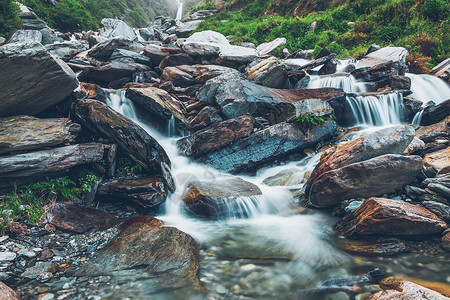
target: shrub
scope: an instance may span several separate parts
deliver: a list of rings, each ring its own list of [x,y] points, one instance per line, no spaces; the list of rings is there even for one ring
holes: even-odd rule
[[[378,42],[382,42],[391,43],[395,41],[400,38],[403,32],[404,31],[400,28],[396,26],[391,26],[393,27],[385,27],[376,32],[375,37]]]
[[[2,0],[0,3],[0,36],[6,37],[9,33],[15,29],[20,28],[21,22],[18,16],[19,9],[13,0]]]
[[[420,5],[420,10],[426,17],[431,19],[435,21],[443,20],[447,18],[448,18],[449,13],[448,2],[444,0],[425,0],[421,6]]]

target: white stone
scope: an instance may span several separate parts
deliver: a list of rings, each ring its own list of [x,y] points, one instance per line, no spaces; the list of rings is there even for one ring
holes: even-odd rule
[[[188,38],[187,38],[186,42],[191,42],[210,43],[224,45],[230,45],[229,41],[228,41],[224,35],[214,31],[206,30],[208,31],[197,32]]]
[[[278,38],[274,40],[273,41],[261,44],[256,48],[258,55],[270,54],[271,53],[280,47],[286,44],[286,38]]]
[[[10,237],[7,235],[3,236],[0,237],[0,242],[2,242],[8,239]]]
[[[0,255],[0,261],[11,261],[15,259],[17,255],[15,254],[17,253],[11,252],[1,252]]]
[[[109,18],[102,19],[102,23],[104,27],[102,31],[101,36],[108,38],[112,38],[121,36],[128,40],[133,40],[137,39],[137,36],[133,29],[124,22],[122,20]]]
[[[258,56],[256,50],[257,49],[253,49],[245,47],[226,45],[222,45],[220,48],[220,52],[219,56],[222,60],[229,61],[244,63],[248,63],[254,61]]]
[[[253,264],[246,264],[248,265],[241,266],[240,269],[244,271],[250,271],[255,269],[257,267]]]

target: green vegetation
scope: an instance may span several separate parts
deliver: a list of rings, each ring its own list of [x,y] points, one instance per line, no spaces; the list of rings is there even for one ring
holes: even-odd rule
[[[316,126],[324,124],[328,117],[317,116],[313,114],[303,114],[305,115],[300,115],[293,118],[293,121],[298,124],[303,128],[308,130]],[[332,113],[328,118],[335,119],[335,117]]]
[[[0,3],[0,36],[6,37],[9,33],[15,29],[20,27],[21,21],[18,16],[19,9],[14,0],[2,0]]]
[[[324,46],[341,57],[354,56],[361,54],[371,43],[376,43],[383,47],[391,44],[404,47],[410,51],[412,60],[420,62],[422,68],[426,68],[428,62],[434,64],[450,56],[450,28],[448,3],[444,0],[390,0],[386,1],[376,0],[346,0],[334,1],[290,0],[286,1],[274,0],[255,0],[249,1],[235,0],[228,2],[222,12],[204,22],[197,31],[206,30],[216,30],[225,35],[232,35],[233,43],[250,42],[258,44],[272,40],[278,37],[285,37],[287,41],[287,48],[292,52],[299,49],[319,49]],[[314,32],[311,28],[313,22],[317,22]],[[317,12],[317,7],[324,10]]]
[[[197,11],[202,10],[212,10],[216,8],[214,4],[214,1],[208,0],[203,0],[199,2],[198,0],[184,0],[183,5],[184,3],[184,8],[183,6],[184,11],[188,11],[188,14],[191,14]]]
[[[127,158],[123,157],[122,156],[119,160],[117,171],[120,174],[126,176],[135,176],[139,174],[143,174],[144,172],[143,167],[138,164],[134,162],[133,162]]]

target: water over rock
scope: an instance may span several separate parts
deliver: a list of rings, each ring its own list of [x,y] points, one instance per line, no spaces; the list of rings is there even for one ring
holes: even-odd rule
[[[311,184],[308,191],[305,195],[311,204],[318,207],[326,207],[336,205],[344,200],[363,197],[377,196],[386,193],[393,192],[414,181],[424,166],[420,156],[406,156],[391,154],[387,154],[381,156],[347,165],[343,167],[325,172]]]
[[[62,60],[50,55],[43,46],[37,43],[27,44],[12,43],[0,47],[0,64],[2,67],[0,70],[0,93],[3,99],[0,103],[0,117],[3,117],[22,114],[35,115],[60,102],[66,98],[79,84],[75,74]]]
[[[198,157],[203,154],[217,150],[231,144],[239,139],[247,136],[253,132],[255,120],[251,116],[246,115],[214,124],[208,128],[196,132],[186,137],[182,138],[177,141],[177,147],[184,155],[189,156]]]
[[[364,241],[346,240],[340,243],[339,242],[339,247],[347,252],[358,255],[371,256],[390,256],[402,253],[409,252],[409,250],[405,243],[395,238],[382,238],[372,241]]]
[[[68,119],[40,119],[29,116],[16,116],[14,117],[0,118],[0,154],[19,151],[32,150],[72,142],[74,141],[81,129],[80,125]]]
[[[406,236],[438,234],[444,231],[447,227],[446,223],[440,219],[434,214],[421,206],[413,205],[405,202],[373,197],[368,199],[357,209],[349,213],[333,227],[340,234],[351,236],[389,235]]]
[[[20,299],[16,293],[10,288],[2,282],[0,282],[0,300],[20,300]]]
[[[148,292],[153,292],[170,288],[178,288],[186,286],[190,286],[201,289],[201,285],[197,273],[199,269],[198,251],[194,239],[189,235],[174,227],[168,226],[163,222],[150,216],[141,216],[132,219],[122,224],[118,236],[111,241],[93,258],[82,268],[74,272],[80,276],[91,276],[106,275],[113,276],[122,281],[138,280],[144,284],[144,289]]]
[[[255,185],[240,178],[235,177],[215,180],[210,182],[195,181],[190,183],[183,195],[183,199],[188,209],[196,215],[207,218],[218,219],[226,217],[245,217],[242,214],[248,213],[245,201],[240,198],[250,198],[256,196],[262,195],[261,190]]]

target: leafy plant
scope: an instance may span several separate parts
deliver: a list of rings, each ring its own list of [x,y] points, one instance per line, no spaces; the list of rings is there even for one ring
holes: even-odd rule
[[[85,178],[81,178],[79,179],[80,185],[81,190],[84,192],[91,192],[92,186],[95,182],[103,180],[102,179],[102,178],[95,175],[96,174],[90,173],[85,176]]]
[[[47,180],[36,183],[30,186],[30,190],[39,194],[44,195],[50,193],[50,192],[55,194],[60,195],[66,199],[70,200],[79,195],[79,191],[75,188],[77,184],[66,176],[61,178],[51,179],[50,180],[47,176]]]
[[[143,170],[142,166],[136,163],[134,163],[127,158],[122,157],[122,158],[119,159],[119,163],[118,168],[119,172],[125,175],[130,176],[134,176],[141,173]]]
[[[304,128],[309,129],[316,126],[324,124],[326,120],[324,117],[313,115],[315,114],[303,114],[305,115],[300,115],[293,118],[294,122],[295,122]]]

